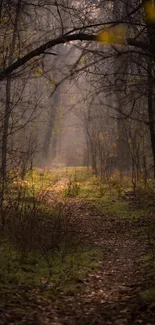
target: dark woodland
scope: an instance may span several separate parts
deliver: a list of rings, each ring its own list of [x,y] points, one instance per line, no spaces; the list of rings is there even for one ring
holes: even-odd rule
[[[0,325],[155,325],[155,320],[155,0],[0,0]]]

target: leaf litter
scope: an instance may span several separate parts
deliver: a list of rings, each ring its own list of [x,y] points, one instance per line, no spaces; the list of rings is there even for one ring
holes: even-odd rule
[[[88,271],[82,279],[77,278],[75,281],[76,291],[71,289],[66,292],[61,291],[55,294],[51,284],[49,296],[49,288],[42,291],[40,287],[24,286],[1,286],[0,309],[0,325],[14,324],[19,325],[92,325],[134,325],[132,324],[153,325],[155,322],[155,310],[154,305],[144,300],[139,299],[141,292],[145,290],[147,285],[147,273],[141,268],[140,257],[144,257],[148,248],[146,242],[142,243],[137,237],[137,233],[141,228],[141,221],[137,221],[129,222],[107,214],[97,211],[92,203],[82,199],[74,198],[62,198],[57,200],[64,200],[72,210],[74,214],[79,216],[81,223],[81,227],[87,230],[88,234],[97,246],[98,245],[103,252],[103,258],[98,260],[98,266]],[[57,193],[53,199],[56,199]]]

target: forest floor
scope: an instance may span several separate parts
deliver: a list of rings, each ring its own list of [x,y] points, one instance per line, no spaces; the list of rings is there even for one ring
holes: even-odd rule
[[[131,325],[135,324],[150,325],[155,325],[155,305],[154,270],[151,266],[150,259],[154,260],[154,254],[148,237],[146,233],[149,225],[155,226],[155,215],[154,213],[137,218],[122,218],[106,212],[102,209],[96,206],[94,202],[80,197],[66,198],[62,197],[59,192],[66,187],[66,178],[56,182],[53,190],[49,196],[49,203],[52,204],[53,200],[63,201],[81,221],[81,227],[85,227],[99,249],[100,253],[97,263],[88,270],[82,278],[74,278],[74,287],[64,292],[62,291],[57,294],[52,289],[52,283],[49,282],[45,289],[39,286],[10,285],[6,285],[1,286],[0,307],[0,325],[14,324],[31,325],[101,325]]]

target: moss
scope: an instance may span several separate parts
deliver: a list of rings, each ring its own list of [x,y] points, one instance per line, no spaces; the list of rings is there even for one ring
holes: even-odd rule
[[[153,284],[152,285],[152,286],[146,290],[144,290],[144,291],[140,293],[140,300],[141,300],[146,303],[155,303],[155,283]]]
[[[94,246],[79,247],[79,251],[75,253],[74,252],[67,254],[64,259],[60,253],[55,256],[49,256],[48,263],[47,260],[38,254],[29,253],[24,259],[21,259],[21,254],[16,250],[8,243],[3,243],[0,248],[0,258],[1,262],[0,273],[0,280],[1,284],[8,284],[6,283],[21,285],[41,285],[41,279],[51,278],[49,279],[56,286],[62,284],[66,286],[68,284],[65,284],[66,280],[72,278],[77,278],[79,275],[82,276],[90,269],[98,265],[98,260],[101,255],[100,249],[94,245]]]

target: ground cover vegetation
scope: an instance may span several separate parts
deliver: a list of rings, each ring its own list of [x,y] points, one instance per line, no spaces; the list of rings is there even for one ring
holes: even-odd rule
[[[155,316],[155,115],[155,0],[0,0],[0,250],[0,325],[14,324],[37,325],[83,324],[110,325],[140,324],[153,325]]]
[[[139,324],[153,324],[154,320],[155,288],[154,278],[155,270],[155,236],[154,227],[155,223],[154,198],[154,186],[151,180],[145,189],[142,181],[134,192],[130,177],[125,176],[121,181],[118,173],[113,174],[108,181],[103,183],[100,178],[93,175],[91,170],[84,167],[66,167],[68,168],[46,170],[42,169],[34,169],[26,174],[24,180],[19,175],[10,186],[9,195],[5,203],[5,228],[1,228],[0,258],[1,262],[0,272],[1,288],[0,308],[1,312],[1,324],[19,323],[26,324],[40,324],[79,323],[102,324],[104,319],[105,324]]]

